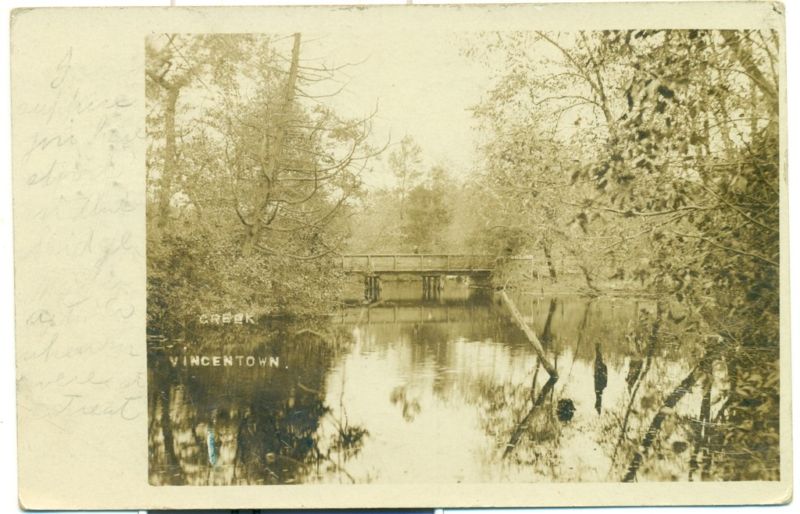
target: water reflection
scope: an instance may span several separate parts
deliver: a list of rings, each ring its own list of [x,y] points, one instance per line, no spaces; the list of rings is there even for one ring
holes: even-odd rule
[[[150,479],[152,484],[268,484],[310,482],[382,483],[538,481],[617,481],[623,478],[667,392],[692,372],[684,353],[662,344],[658,349],[649,336],[655,307],[650,302],[616,299],[515,297],[516,304],[541,339],[560,376],[557,381],[550,380],[523,334],[490,295],[450,281],[434,300],[423,300],[419,284],[384,282],[381,301],[373,306],[351,305],[320,326],[204,328],[172,346],[150,348]],[[651,442],[654,458],[643,459],[636,471],[637,480],[708,479],[713,435],[708,426],[727,379],[727,367],[709,360],[698,387],[689,387],[659,424],[658,437]],[[278,356],[281,367],[175,367],[168,358],[184,351]]]
[[[325,373],[336,357],[337,349],[315,340],[240,326],[237,332],[209,329],[193,334],[192,341],[172,348],[150,350],[151,390],[157,391],[150,403],[151,482],[158,484],[256,484],[291,483],[338,469],[336,455],[354,451],[361,443],[367,431],[346,421],[334,420],[340,424],[335,437],[321,442],[319,434],[321,420],[331,413],[325,402]],[[175,367],[168,356],[183,353],[184,347],[191,348],[191,354],[220,354],[249,355],[277,357],[281,366]]]

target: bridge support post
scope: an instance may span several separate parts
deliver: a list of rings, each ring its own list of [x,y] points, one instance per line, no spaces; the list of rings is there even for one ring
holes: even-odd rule
[[[443,279],[441,275],[422,275],[422,290],[424,299],[434,299],[438,297],[443,289]]]
[[[368,301],[373,302],[380,299],[381,295],[381,278],[377,275],[364,275],[364,299]]]
[[[370,301],[376,301],[380,299],[380,295],[382,287],[381,285],[380,276],[376,275],[365,275],[365,283],[364,296],[365,300]]]

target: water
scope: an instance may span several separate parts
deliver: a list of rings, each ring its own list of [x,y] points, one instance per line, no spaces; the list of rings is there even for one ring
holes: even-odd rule
[[[183,339],[149,351],[150,387],[150,480],[152,484],[405,483],[454,483],[620,481],[651,421],[665,397],[691,370],[684,350],[662,346],[648,355],[640,331],[654,305],[636,299],[515,296],[515,301],[558,369],[559,378],[553,385],[528,341],[493,297],[449,280],[439,299],[422,301],[420,283],[385,283],[381,303],[368,309],[354,304],[322,322],[311,325],[203,326]],[[726,390],[724,366],[715,365],[713,377],[687,393],[670,415],[638,472],[638,480],[693,480],[703,478],[705,454],[697,444],[703,395],[716,402]],[[241,365],[212,365],[214,355],[242,356]],[[182,357],[208,355],[208,366],[182,365]]]

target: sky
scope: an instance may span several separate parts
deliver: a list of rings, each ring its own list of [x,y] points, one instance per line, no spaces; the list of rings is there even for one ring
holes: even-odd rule
[[[476,156],[475,147],[478,137],[469,108],[479,102],[491,84],[491,72],[476,61],[462,55],[460,51],[468,42],[464,36],[451,32],[423,32],[408,29],[392,32],[345,34],[341,33],[305,35],[300,57],[308,64],[322,63],[331,66],[354,63],[337,73],[346,83],[345,89],[336,96],[324,100],[343,116],[364,117],[378,109],[373,125],[372,144],[382,146],[391,140],[391,145],[375,165],[375,170],[363,179],[367,187],[391,186],[393,182],[388,166],[388,155],[407,133],[421,146],[424,165],[442,164],[456,177],[463,176],[474,168]],[[323,88],[330,91],[342,86],[332,84]]]

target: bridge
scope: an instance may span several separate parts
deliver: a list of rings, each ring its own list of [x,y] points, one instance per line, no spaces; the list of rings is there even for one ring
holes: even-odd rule
[[[382,275],[411,275],[421,277],[423,298],[436,298],[442,290],[444,276],[466,276],[486,280],[496,266],[497,258],[493,256],[464,254],[353,254],[340,256],[343,271],[348,274],[363,275],[365,286],[364,295],[366,300],[377,300],[380,296]]]
[[[349,254],[341,256],[341,265],[344,272],[348,274],[363,275],[365,283],[365,300],[376,300],[380,297],[381,285],[381,276],[411,275],[422,277],[423,298],[435,298],[443,288],[443,276],[464,276],[485,282],[501,261],[518,261],[522,264],[531,267],[532,272],[537,273],[534,268],[544,264],[531,256],[519,256],[499,257],[490,255],[468,254]]]
[[[341,263],[343,271],[348,274],[355,274],[364,276],[364,298],[370,303],[379,299],[381,290],[381,275],[413,275],[422,277],[423,298],[429,299],[439,297],[443,287],[443,277],[451,275],[488,279],[500,262],[520,261],[516,264],[530,266],[531,275],[538,275],[542,262],[530,256],[495,256],[464,254],[351,254],[341,256]],[[524,332],[553,381],[557,379],[557,371],[546,355],[536,334],[532,331],[512,300],[503,289],[499,295],[511,316]],[[395,323],[401,319],[402,312],[396,309],[382,311],[375,310],[375,322],[381,321]],[[419,317],[423,316],[450,319],[450,310],[448,308],[416,313]]]

